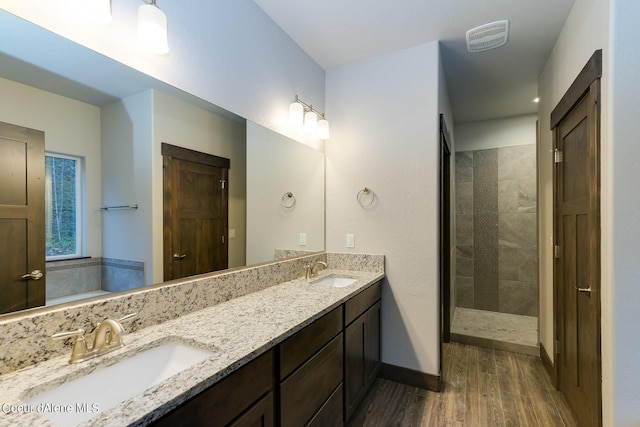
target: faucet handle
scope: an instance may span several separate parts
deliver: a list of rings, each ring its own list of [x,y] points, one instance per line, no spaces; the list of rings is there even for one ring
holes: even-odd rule
[[[121,323],[122,322],[126,320],[129,320],[137,317],[138,313],[131,313],[127,315],[126,315],[119,319],[116,320]]]
[[[50,339],[56,340],[60,340],[65,339],[71,337],[76,337],[73,346],[71,358],[69,360],[69,364],[75,363],[79,361],[84,360],[85,356],[89,353],[86,342],[85,337],[85,332],[82,328],[72,331],[60,332],[52,335]]]

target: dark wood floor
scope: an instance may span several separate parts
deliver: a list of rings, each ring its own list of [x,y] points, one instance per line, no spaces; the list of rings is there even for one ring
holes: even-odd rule
[[[350,427],[363,426],[369,427],[380,426],[492,426],[578,426],[561,394],[554,389],[538,357],[519,354],[461,344],[453,343],[444,345],[443,354],[445,387],[443,393],[436,393],[378,378],[349,424]]]

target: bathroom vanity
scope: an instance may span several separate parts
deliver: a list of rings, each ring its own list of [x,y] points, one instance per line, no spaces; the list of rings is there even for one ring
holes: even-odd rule
[[[90,361],[68,366],[69,354],[54,357],[23,369],[0,376],[0,401],[19,404],[39,394],[88,375],[110,365],[114,366],[156,347],[175,342],[210,352],[210,356],[110,408],[105,407],[85,418],[81,425],[139,426],[144,425],[197,425],[200,419],[204,425],[343,425],[345,418],[350,416],[376,375],[380,366],[380,304],[383,256],[375,269],[348,261],[336,262],[327,253],[329,268],[310,281],[301,276],[304,270],[297,265],[308,263],[307,259],[272,264],[268,266],[282,272],[291,262],[291,270],[298,278],[257,290],[178,317],[124,334],[125,347]],[[2,414],[1,425],[45,425],[48,413],[11,411]],[[230,274],[225,278],[230,288],[237,288],[235,281],[252,281],[247,269]],[[147,315],[129,301],[127,310],[140,310],[141,322]],[[210,277],[203,288],[210,291],[213,287]],[[114,378],[114,382],[135,380]],[[338,278],[351,278],[344,284]],[[264,282],[267,276],[256,274]],[[172,305],[167,300],[163,310]],[[327,281],[334,286],[323,286]]]

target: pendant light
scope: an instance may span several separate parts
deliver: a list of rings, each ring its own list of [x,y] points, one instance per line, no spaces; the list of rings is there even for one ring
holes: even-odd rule
[[[156,6],[156,0],[150,0],[138,8],[138,44],[144,49],[155,54],[164,54],[169,51],[166,15]]]

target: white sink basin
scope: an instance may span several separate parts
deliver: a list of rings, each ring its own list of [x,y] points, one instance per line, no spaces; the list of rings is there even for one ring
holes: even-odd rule
[[[101,412],[108,410],[158,384],[170,377],[214,355],[212,351],[195,347],[181,342],[169,342],[147,350],[122,360],[110,366],[98,369],[88,374],[40,394],[25,401],[29,405],[38,405],[42,404],[61,405],[72,409],[65,411],[47,411],[41,414],[60,426],[72,426],[89,419]]]
[[[332,276],[328,276],[311,283],[322,286],[340,288],[348,286],[356,282],[359,279],[350,278],[346,277]]]

